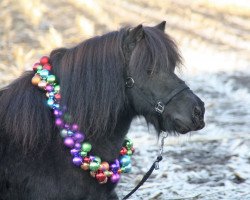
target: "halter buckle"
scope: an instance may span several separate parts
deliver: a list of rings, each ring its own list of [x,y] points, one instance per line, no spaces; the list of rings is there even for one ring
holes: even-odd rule
[[[133,87],[135,82],[133,78],[131,77],[127,77],[126,80],[125,84],[127,88],[132,88]]]
[[[162,114],[163,113],[165,108],[163,103],[159,101],[156,105],[155,107],[155,111],[159,113],[160,114]]]

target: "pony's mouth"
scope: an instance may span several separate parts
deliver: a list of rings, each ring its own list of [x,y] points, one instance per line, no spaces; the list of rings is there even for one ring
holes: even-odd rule
[[[185,134],[191,131],[192,130],[189,126],[177,119],[174,121],[174,123],[175,131],[181,134]]]

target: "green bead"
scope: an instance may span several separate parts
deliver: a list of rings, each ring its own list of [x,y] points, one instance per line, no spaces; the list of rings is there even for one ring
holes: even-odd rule
[[[86,152],[90,152],[92,147],[92,145],[90,143],[86,142],[82,144],[82,150]]]
[[[60,86],[59,85],[55,85],[54,88],[55,93],[59,93],[60,90]]]
[[[37,71],[40,70],[44,69],[43,68],[42,65],[38,65],[37,67]]]
[[[66,129],[62,129],[60,132],[61,137],[65,138],[67,135],[67,130]]]
[[[49,75],[47,78],[47,82],[51,83],[55,82],[56,79],[54,75]]]
[[[126,142],[126,147],[129,148],[129,149],[133,147],[133,142],[132,141],[128,139]]]
[[[98,162],[91,162],[89,166],[89,169],[92,171],[97,171],[99,169],[100,165]]]
[[[130,150],[127,150],[127,155],[131,156],[133,154],[132,150],[128,149]]]
[[[80,155],[83,157],[87,156],[87,152],[82,151],[81,150]]]
[[[72,118],[71,115],[67,114],[65,114],[64,117],[64,121],[68,122],[66,123],[71,123],[72,122]]]
[[[97,156],[96,155],[94,160],[100,164],[101,162],[101,158]]]
[[[107,171],[105,171],[104,174],[108,177],[110,177],[111,176],[111,172]]]

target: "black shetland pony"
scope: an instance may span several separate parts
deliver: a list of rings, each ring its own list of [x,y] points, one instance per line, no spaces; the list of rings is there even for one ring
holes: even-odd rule
[[[132,29],[126,28],[87,40],[75,47],[69,49],[63,48],[52,51],[50,55],[50,61],[53,67],[52,73],[58,77],[61,86],[62,104],[66,106],[73,119],[85,133],[87,139],[92,145],[93,154],[98,155],[104,160],[112,162],[119,154],[124,138],[128,131],[131,122],[134,117],[139,115],[144,116],[148,123],[152,123],[158,132],[162,130],[182,134],[203,128],[204,104],[185,84],[174,72],[181,60],[177,47],[171,38],[164,33],[165,21],[154,27],[144,27],[140,25]],[[0,91],[0,200],[107,200],[118,199],[114,189],[116,185],[112,183],[100,184],[85,171],[72,166],[71,158],[61,139],[55,126],[52,112],[46,104],[46,94],[30,83],[35,72],[29,71],[5,88]]]

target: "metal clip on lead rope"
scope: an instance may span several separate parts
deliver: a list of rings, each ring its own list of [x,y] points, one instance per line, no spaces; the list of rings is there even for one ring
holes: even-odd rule
[[[164,141],[167,136],[167,133],[165,132],[161,132],[160,137],[161,135],[161,143],[160,147],[159,154],[149,170],[148,171],[143,177],[142,179],[135,188],[122,199],[122,200],[126,200],[127,199],[143,185],[147,180],[150,176],[154,170],[158,170],[159,168],[159,163],[162,159],[162,157],[164,146]]]

